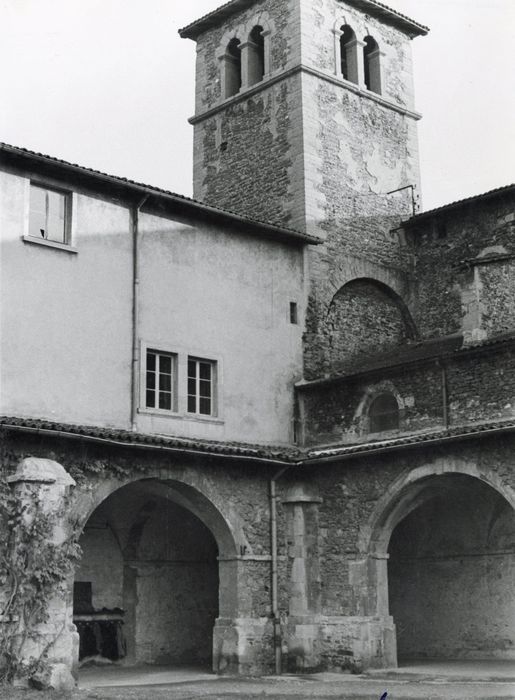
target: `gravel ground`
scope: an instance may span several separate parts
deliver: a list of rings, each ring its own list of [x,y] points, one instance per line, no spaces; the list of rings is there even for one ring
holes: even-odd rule
[[[282,700],[294,698],[329,700],[336,698],[348,698],[354,700],[379,700],[384,692],[388,690],[388,700],[439,700],[443,698],[450,700],[496,700],[515,699],[515,684],[511,682],[451,682],[430,682],[426,680],[386,681],[340,677],[336,680],[322,680],[310,677],[303,679],[257,680],[226,679],[183,683],[161,686],[120,687],[79,690],[64,694],[7,688],[0,689],[0,700],[165,700],[195,700],[202,697],[211,700],[226,700],[258,698],[269,700]]]

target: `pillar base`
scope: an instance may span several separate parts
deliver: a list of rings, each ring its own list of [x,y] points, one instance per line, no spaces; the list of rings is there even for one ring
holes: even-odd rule
[[[216,622],[213,635],[213,669],[215,673],[222,675],[231,675],[252,676],[268,674],[272,673],[274,668],[274,657],[273,622],[268,618],[241,618],[233,619],[219,618]]]
[[[374,668],[391,668],[397,666],[396,635],[393,618],[365,617],[339,617],[318,616],[314,617],[290,618],[285,629],[285,642],[288,649],[286,666],[289,672],[323,671],[322,670],[360,673],[364,670]]]

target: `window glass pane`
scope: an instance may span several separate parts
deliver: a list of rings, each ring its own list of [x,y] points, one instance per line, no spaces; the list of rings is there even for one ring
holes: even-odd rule
[[[155,354],[151,352],[147,352],[147,369],[150,370],[154,371],[156,367],[156,356]]]
[[[207,363],[199,362],[199,364],[200,378],[206,380],[210,380],[211,376],[211,364]]]
[[[197,367],[197,363],[193,360],[189,360],[188,363],[188,377],[196,377],[197,372],[196,371]]]
[[[208,398],[201,398],[199,402],[199,413],[203,415],[211,415],[211,400]]]
[[[171,376],[168,374],[160,374],[159,377],[159,387],[160,391],[172,392],[171,391]]]
[[[188,412],[192,413],[196,413],[196,397],[194,396],[188,396]]]
[[[43,189],[35,186],[31,186],[30,191],[30,203],[29,226],[29,235],[44,238],[46,237],[46,191]]]
[[[154,372],[147,372],[146,375],[146,379],[147,389],[155,389],[156,385],[156,376]]]
[[[197,380],[189,378],[191,379],[188,379],[188,394],[191,395],[195,396],[196,394],[196,381]]]
[[[161,372],[171,374],[172,363],[172,359],[170,356],[164,355],[160,355],[160,370]]]
[[[210,381],[200,380],[200,396],[210,398],[211,396],[211,383]]]
[[[155,406],[155,392],[152,390],[147,390],[146,393],[146,406],[149,408],[154,408]]]
[[[61,193],[49,191],[47,193],[48,198],[47,237],[52,240],[63,243],[65,242],[66,226],[66,218],[65,195]]]
[[[167,410],[171,410],[171,395],[170,393],[160,392],[159,395],[159,408],[162,409]]]
[[[38,212],[46,215],[46,199],[47,191],[43,188],[31,185],[30,190],[30,211],[35,213]]]

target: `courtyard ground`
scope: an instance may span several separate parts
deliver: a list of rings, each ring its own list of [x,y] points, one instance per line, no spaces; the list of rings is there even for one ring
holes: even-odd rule
[[[515,662],[475,662],[461,663],[416,664],[391,672],[378,671],[362,676],[353,676],[327,673],[302,676],[287,676],[253,679],[218,678],[206,672],[192,669],[143,668],[139,669],[97,668],[84,669],[81,675],[81,687],[71,693],[62,694],[10,688],[0,689],[0,700],[165,700],[194,700],[201,697],[210,700],[225,700],[261,698],[267,700],[285,700],[298,699],[328,700],[336,698],[348,698],[354,700],[379,700],[387,693],[387,700],[441,700],[497,700],[509,698],[515,699]]]

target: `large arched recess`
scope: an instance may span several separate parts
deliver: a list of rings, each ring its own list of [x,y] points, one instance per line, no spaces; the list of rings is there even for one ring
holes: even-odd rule
[[[327,350],[327,358],[329,369],[335,371],[345,368],[367,355],[371,355],[400,346],[417,337],[417,330],[406,303],[391,287],[375,279],[360,277],[347,282],[334,295],[329,306],[322,330]]]
[[[114,480],[101,483],[78,508],[83,532],[80,542],[83,549],[83,557],[77,568],[74,587],[74,620],[81,632],[81,656],[86,657],[100,655],[125,664],[216,665],[218,660],[213,659],[213,628],[218,617],[237,617],[237,591],[231,566],[236,557],[238,546],[233,531],[220,511],[208,497],[192,485],[177,480],[149,478],[121,483]]]
[[[482,473],[473,465],[442,459],[436,464],[417,469],[399,478],[380,500],[366,528],[362,529],[359,546],[368,559],[368,614],[380,617],[391,628],[392,616],[396,628],[387,657],[403,661],[414,659],[500,659],[515,660],[515,590],[512,585],[515,575],[515,492],[495,475]]]

